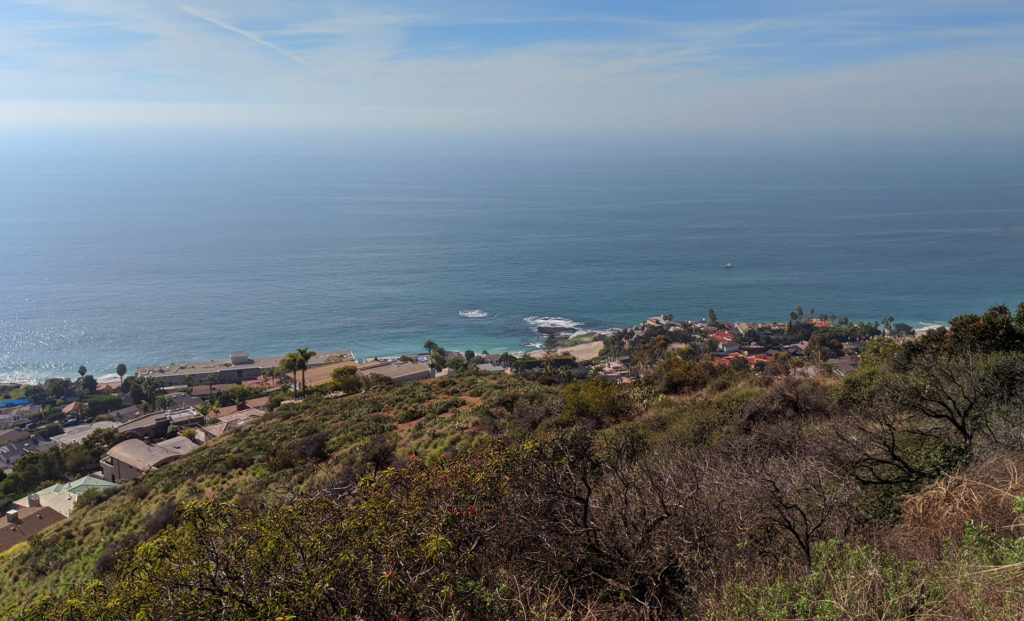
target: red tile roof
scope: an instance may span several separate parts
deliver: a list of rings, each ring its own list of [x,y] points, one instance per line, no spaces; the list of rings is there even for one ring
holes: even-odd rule
[[[731,342],[734,338],[734,334],[723,330],[719,330],[712,334],[710,338],[721,343]]]

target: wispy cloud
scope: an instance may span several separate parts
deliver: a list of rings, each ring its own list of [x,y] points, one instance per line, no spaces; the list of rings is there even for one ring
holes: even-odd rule
[[[234,26],[212,16],[203,13],[193,8],[178,3],[174,3],[180,10],[198,19],[227,31],[241,36],[257,44],[268,48],[299,65],[307,68],[311,68],[307,62],[293,53],[265,40],[253,33]]]
[[[1019,110],[1024,107],[1024,12],[1012,3],[990,2],[973,11],[972,3],[937,0],[920,3],[857,2],[819,10],[815,4],[786,3],[787,11],[728,14],[714,3],[697,18],[675,9],[656,14],[627,8],[596,13],[586,4],[571,8],[478,4],[466,9],[436,5],[278,2],[270,0],[209,0],[202,5],[130,0],[16,0],[0,20],[0,125],[72,123],[293,126],[487,130],[686,130],[719,129],[819,131],[830,128],[940,129],[955,126],[1020,129]]]

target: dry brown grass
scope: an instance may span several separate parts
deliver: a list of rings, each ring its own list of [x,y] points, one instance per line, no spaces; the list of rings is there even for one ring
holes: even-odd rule
[[[983,525],[1001,536],[1020,535],[1022,525],[1014,509],[1014,499],[1024,493],[1024,456],[997,455],[969,467],[958,473],[941,478],[920,492],[909,497],[903,502],[903,516],[902,535],[916,539],[929,546],[940,547],[944,539],[959,540],[968,521]]]

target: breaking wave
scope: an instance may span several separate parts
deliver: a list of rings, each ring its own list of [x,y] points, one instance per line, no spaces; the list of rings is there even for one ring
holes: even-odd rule
[[[566,330],[574,330],[582,326],[584,323],[561,317],[527,317],[522,320],[535,329],[538,328],[558,328]]]
[[[489,316],[489,314],[487,311],[480,309],[471,309],[467,310],[462,310],[458,311],[458,316],[466,318],[485,318]]]

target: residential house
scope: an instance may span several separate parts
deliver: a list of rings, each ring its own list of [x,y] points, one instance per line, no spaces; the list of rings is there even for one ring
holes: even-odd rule
[[[101,458],[100,465],[104,480],[116,483],[121,483],[139,478],[148,471],[180,458],[197,448],[196,444],[188,439],[179,436],[152,445],[138,439],[129,439],[114,446]]]
[[[52,441],[36,436],[27,439],[8,444],[0,447],[0,466],[5,470],[12,468],[17,461],[25,455],[43,452],[56,445]]]
[[[628,375],[628,369],[623,363],[616,361],[605,361],[598,364],[593,367],[596,372],[609,381],[620,383],[627,383],[631,381]]]
[[[4,520],[0,525],[0,553],[18,544],[26,541],[46,528],[66,518],[50,507],[39,506],[26,508],[20,507],[12,509],[6,512]]]
[[[505,367],[498,364],[486,363],[476,364],[477,369],[482,372],[508,373],[510,370]]]
[[[735,335],[731,332],[724,330],[717,330],[708,337],[710,339],[715,341],[719,343],[725,343],[734,341]]]
[[[114,422],[122,423],[130,421],[144,415],[143,411],[139,407],[132,405],[133,406],[124,407],[107,413],[102,416],[111,418]]]
[[[265,396],[245,400],[245,406],[240,410],[253,409],[264,409],[269,403],[269,396]],[[234,405],[220,407],[216,413],[210,415],[214,418],[223,419],[224,415],[232,414],[240,411],[238,406]]]
[[[730,365],[734,360],[739,359],[748,364],[745,355],[737,351],[725,354],[716,354],[712,361],[713,364],[718,365]]]
[[[177,409],[198,406],[204,403],[202,399],[186,392],[176,392],[167,396],[170,400],[170,409]]]
[[[70,515],[79,497],[89,490],[107,491],[119,487],[116,483],[111,482],[91,476],[86,476],[71,482],[55,484],[37,491],[13,502],[16,507],[27,508],[43,506],[51,508],[66,517]]]
[[[724,342],[719,342],[719,350],[724,353],[729,354],[740,351],[740,345],[733,341],[726,341]]]
[[[227,432],[241,427],[264,414],[263,410],[256,408],[251,408],[243,410],[229,413],[218,413],[216,416],[216,422],[200,427],[197,431],[196,439],[200,442],[207,442],[222,435]]]
[[[0,408],[0,428],[10,427],[21,424],[29,420],[32,415],[42,411],[42,406],[29,403]]]
[[[383,375],[396,383],[433,378],[433,373],[429,365],[421,362],[395,362],[374,360],[359,365],[358,374],[362,377],[367,377],[371,375]]]
[[[117,426],[118,432],[143,437],[161,437],[167,434],[168,429],[173,425],[179,428],[184,427],[197,427],[205,421],[205,415],[192,407],[166,410],[142,416]]]
[[[93,423],[64,428],[64,433],[52,437],[51,440],[61,446],[68,446],[74,444],[80,444],[82,440],[98,430],[118,427],[118,423],[113,421],[99,421]]]
[[[98,382],[97,387],[97,392],[107,392],[109,393],[120,392],[122,386],[122,382],[120,378],[107,382]]]
[[[10,444],[11,443],[20,441],[28,438],[30,434],[22,430],[14,429],[0,431],[0,445]]]

